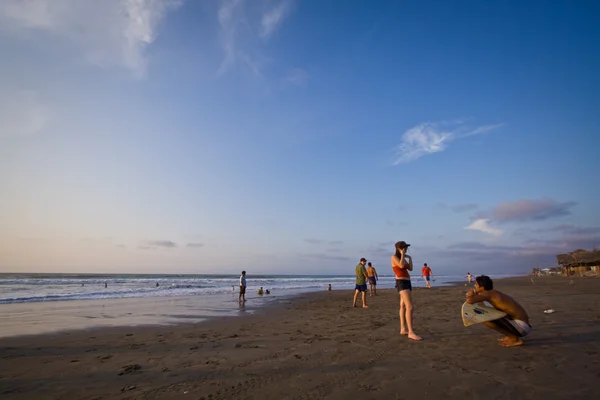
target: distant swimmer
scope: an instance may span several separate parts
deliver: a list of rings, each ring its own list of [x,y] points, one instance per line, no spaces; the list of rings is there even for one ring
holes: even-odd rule
[[[107,288],[107,282],[105,282],[105,288]]]
[[[361,258],[359,264],[355,268],[356,281],[355,290],[352,307],[356,307],[357,299],[359,293],[361,293],[362,299],[362,308],[368,308],[366,301],[366,297],[367,285],[366,283],[367,279],[367,272],[365,268],[365,265],[367,261],[365,258]]]
[[[426,264],[428,263],[424,263],[424,265],[422,268],[422,275],[426,283],[426,288],[431,288],[431,284],[430,282],[432,278],[432,272],[431,268]]]
[[[498,340],[502,346],[509,347],[519,346],[523,344],[522,338],[529,334],[531,330],[528,314],[523,307],[508,295],[493,289],[493,280],[487,276],[483,275],[476,278],[475,286],[468,291],[466,295],[466,299],[467,303],[472,304],[487,301],[497,309],[507,314],[506,316],[492,321],[484,322],[485,325],[492,329],[505,335],[506,336]]]
[[[370,290],[370,296],[375,296],[377,295],[376,290],[376,288],[378,277],[377,273],[375,268],[373,267],[371,262],[368,262],[368,268],[366,269],[369,282]]]
[[[263,295],[264,291],[263,292],[263,287],[260,287],[260,288],[257,292],[258,295]]]
[[[232,293],[235,293],[235,288],[236,287],[232,286]]]
[[[267,289],[265,292],[268,296],[270,294],[270,290]]]
[[[159,283],[157,281],[156,283],[156,287],[159,287]]]

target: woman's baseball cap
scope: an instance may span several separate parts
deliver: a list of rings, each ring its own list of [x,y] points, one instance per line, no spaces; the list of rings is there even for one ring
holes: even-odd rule
[[[410,246],[410,244],[408,244],[404,241],[400,241],[395,244],[396,249],[397,248],[406,248]]]

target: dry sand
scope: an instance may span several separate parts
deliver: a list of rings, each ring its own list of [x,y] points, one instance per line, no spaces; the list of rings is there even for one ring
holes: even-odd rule
[[[270,306],[257,315],[216,319],[205,323],[163,327],[112,328],[0,339],[0,399],[216,399],[221,398],[244,399],[393,399],[446,398],[585,399],[600,398],[600,279],[588,278],[575,279],[571,285],[566,277],[536,278],[534,286],[527,277],[496,281],[496,288],[507,292],[523,304],[529,313],[534,330],[521,348],[503,348],[496,343],[497,334],[480,325],[464,328],[461,321],[460,310],[466,288],[462,286],[414,290],[416,332],[424,338],[424,342],[413,342],[399,335],[398,294],[393,290],[381,290],[378,297],[368,298],[370,309],[350,308],[352,291],[338,291],[303,295],[282,304]],[[557,310],[552,314],[542,313],[549,308]]]

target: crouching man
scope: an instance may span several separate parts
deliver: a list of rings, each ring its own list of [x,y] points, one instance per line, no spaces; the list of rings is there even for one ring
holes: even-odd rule
[[[501,333],[506,336],[498,340],[500,344],[507,347],[519,346],[523,344],[522,338],[526,336],[532,329],[529,323],[529,318],[524,308],[511,297],[499,291],[493,289],[493,281],[487,276],[483,275],[476,278],[474,289],[470,289],[466,296],[466,301],[471,304],[486,301],[493,305],[497,309],[507,314],[505,317],[484,323],[488,327]]]

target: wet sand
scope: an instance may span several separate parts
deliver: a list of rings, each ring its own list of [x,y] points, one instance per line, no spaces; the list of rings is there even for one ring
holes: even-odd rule
[[[261,313],[236,318],[217,318],[204,323],[162,327],[105,328],[45,335],[0,338],[0,398],[5,399],[201,399],[231,398],[236,399],[388,399],[451,398],[488,399],[503,398],[587,399],[600,397],[600,278],[571,279],[559,277],[535,278],[534,286],[527,277],[496,281],[496,288],[510,294],[525,306],[534,329],[522,347],[504,348],[497,344],[497,334],[480,325],[464,328],[461,321],[460,310],[466,288],[462,286],[414,290],[416,331],[425,341],[414,342],[399,334],[398,295],[393,289],[381,290],[378,297],[368,298],[370,309],[351,308],[351,290],[306,294],[280,304],[267,306]],[[543,314],[549,307],[557,311],[552,314]]]

